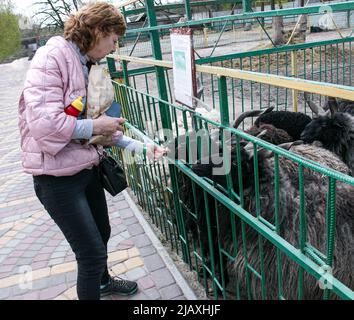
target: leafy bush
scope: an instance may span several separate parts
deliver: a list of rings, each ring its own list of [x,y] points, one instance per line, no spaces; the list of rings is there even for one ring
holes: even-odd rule
[[[0,36],[0,62],[16,53],[20,47],[21,35],[18,23],[18,19],[15,14],[13,14],[10,8],[0,7],[0,31],[1,29]]]

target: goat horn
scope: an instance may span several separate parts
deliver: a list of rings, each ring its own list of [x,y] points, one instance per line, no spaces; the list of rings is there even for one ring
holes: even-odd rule
[[[295,141],[289,142],[277,145],[279,146],[277,147],[280,147],[286,150],[288,150],[293,146],[299,145],[303,144],[303,141],[301,140],[297,140]]]
[[[253,142],[249,141],[246,145],[245,147],[244,147],[247,152],[253,152],[253,146],[254,146]],[[265,129],[256,136],[257,138],[261,138],[263,136],[267,133],[267,130]]]
[[[259,116],[270,112],[275,108],[273,107],[271,107],[264,110],[253,110],[244,112],[235,120],[233,124],[233,128],[237,129],[238,127],[246,118],[251,117]]]
[[[320,113],[320,109],[314,102],[310,100],[309,94],[306,92],[304,92],[304,97],[305,101],[313,112],[317,115],[321,114]]]

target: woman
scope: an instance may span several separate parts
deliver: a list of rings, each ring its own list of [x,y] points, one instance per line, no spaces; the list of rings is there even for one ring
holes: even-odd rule
[[[102,116],[94,120],[77,118],[64,112],[64,108],[79,96],[86,97],[87,81],[90,64],[97,62],[115,49],[118,37],[123,35],[126,29],[124,19],[118,10],[108,3],[95,3],[81,9],[77,14],[71,16],[65,25],[64,37],[52,37],[45,46],[37,50],[27,74],[24,89],[19,102],[19,124],[21,136],[22,159],[25,172],[33,175],[35,192],[39,199],[65,236],[75,254],[78,266],[77,291],[78,299],[99,299],[102,295],[112,294],[131,295],[138,291],[137,283],[110,276],[107,267],[107,245],[110,235],[110,227],[107,206],[104,191],[100,183],[97,168],[99,157],[96,147],[83,142],[98,134],[122,136],[120,132],[125,119]],[[123,147],[129,145],[132,151],[142,151],[142,143],[126,137],[120,142]],[[162,148],[154,148],[153,152],[157,157],[162,155]]]

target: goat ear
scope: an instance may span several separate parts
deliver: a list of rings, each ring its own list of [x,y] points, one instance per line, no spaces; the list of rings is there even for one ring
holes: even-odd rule
[[[329,111],[330,109],[331,118],[333,118],[335,114],[338,110],[338,104],[335,98],[331,97],[329,97],[328,103]],[[328,110],[327,111],[328,113]]]

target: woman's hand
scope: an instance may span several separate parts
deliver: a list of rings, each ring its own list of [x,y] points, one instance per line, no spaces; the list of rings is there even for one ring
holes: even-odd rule
[[[167,154],[167,149],[163,147],[161,147],[151,143],[148,143],[147,146],[147,157],[150,159],[154,160],[158,160]]]
[[[104,115],[103,115],[98,118],[93,120],[93,134],[96,135],[110,135],[114,133],[119,130],[119,131],[123,131],[123,129],[122,125],[124,124],[125,120],[124,118],[117,118],[111,117]]]

